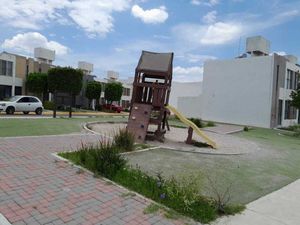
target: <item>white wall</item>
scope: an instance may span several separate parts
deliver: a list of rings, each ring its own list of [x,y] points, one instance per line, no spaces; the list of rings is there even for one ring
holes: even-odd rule
[[[1,60],[10,61],[13,63],[13,67],[12,76],[1,76],[1,73],[0,76],[0,83],[1,85],[5,85],[12,86],[12,91],[11,95],[14,96],[15,94],[15,86],[23,86],[23,80],[19,78],[16,78],[16,56],[12,54],[9,54],[4,52],[0,54],[0,58]]]
[[[228,123],[249,125],[263,127],[270,127],[271,109],[273,61],[273,56],[262,56],[260,57],[254,57],[221,61],[222,60],[209,61],[204,64],[203,97],[201,109],[202,113],[202,119]]]
[[[194,97],[179,97],[178,100],[178,110],[182,113],[187,117],[202,118],[201,111],[202,94],[198,96]]]
[[[189,82],[185,83],[181,82],[172,82],[171,91],[170,95],[169,104],[175,107],[176,108],[180,107],[179,106],[178,102],[180,97],[188,97],[186,96],[194,97],[199,96],[202,92],[202,82]]]
[[[298,122],[298,118],[299,114],[297,110],[296,116],[297,114],[296,119],[286,119],[284,118],[285,114],[285,110],[286,104],[285,104],[287,100],[292,100],[290,96],[292,91],[291,89],[286,89],[287,85],[286,83],[287,79],[287,70],[291,70],[295,72],[297,72],[299,71],[299,67],[292,63],[288,62],[287,61],[286,66],[287,67],[284,82],[284,88],[280,88],[279,91],[279,99],[283,100],[282,115],[282,120],[281,125],[282,127],[286,127],[297,124]]]

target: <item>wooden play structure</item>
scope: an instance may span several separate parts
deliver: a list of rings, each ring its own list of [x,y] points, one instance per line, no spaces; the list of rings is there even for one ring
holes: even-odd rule
[[[171,110],[183,123],[188,124],[189,130],[188,140],[192,138],[193,130],[199,135],[206,140],[208,144],[215,148],[216,144],[211,140],[191,121],[186,118],[173,107],[168,105],[172,82],[173,60],[173,53],[158,53],[143,51],[136,68],[134,81],[133,84],[133,90],[131,104],[131,109],[127,126],[127,130],[134,135],[136,142],[142,143],[147,139],[163,141],[167,128],[169,131],[168,118]],[[154,125],[157,128],[154,130],[150,130],[150,125]]]
[[[131,104],[131,109],[127,129],[132,133],[133,133],[137,142],[143,142],[147,138],[163,141],[163,137],[166,131],[168,111],[165,106],[168,104],[171,89],[173,64],[173,53],[156,53],[143,51],[138,64],[136,68],[134,81],[133,84],[133,90]],[[156,125],[157,129],[153,131],[148,130],[149,125]]]

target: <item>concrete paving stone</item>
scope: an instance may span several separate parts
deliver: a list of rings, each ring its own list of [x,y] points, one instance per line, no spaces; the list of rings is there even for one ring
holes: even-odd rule
[[[95,179],[90,173],[76,174],[77,168],[55,158],[51,154],[55,152],[67,150],[75,150],[83,143],[97,143],[101,136],[85,134],[83,135],[67,135],[32,137],[4,138],[0,138],[1,143],[0,148],[0,158],[4,160],[5,166],[0,169],[0,209],[3,209],[3,214],[10,221],[14,221],[13,224],[26,224],[31,225],[52,224],[56,225],[65,224],[101,224],[104,218],[106,224],[119,224],[119,225],[136,223],[134,217],[125,221],[124,219],[133,213],[143,215],[143,209],[151,203],[139,197],[129,200],[119,197],[123,193],[128,192],[123,189],[113,185],[108,185],[107,182],[101,179]],[[96,211],[93,217],[93,223],[85,219],[91,209]],[[170,222],[165,218],[158,216],[158,220]]]

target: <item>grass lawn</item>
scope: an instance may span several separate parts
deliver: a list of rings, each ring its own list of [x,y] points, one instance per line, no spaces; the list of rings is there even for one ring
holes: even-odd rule
[[[227,187],[231,186],[231,201],[234,203],[240,203],[245,204],[282,187],[300,178],[300,138],[278,135],[278,131],[267,129],[256,128],[252,130],[234,135],[254,141],[259,144],[261,149],[258,153],[236,156],[227,156],[205,155],[189,153],[176,152],[164,149],[159,149],[147,152],[133,154],[128,156],[131,164],[134,165],[138,164],[143,170],[154,174],[160,170],[166,177],[174,176],[180,179],[190,176],[197,176],[203,185],[199,187],[204,194],[212,196],[216,194],[209,191],[211,185],[216,186],[221,194]],[[207,177],[211,178],[208,181]]]
[[[28,136],[51,135],[60,134],[64,134],[80,132],[82,129],[82,125],[87,122],[102,121],[111,121],[115,122],[122,121],[127,121],[127,118],[119,117],[114,117],[102,116],[104,117],[90,118],[59,118],[55,119],[51,118],[27,119],[19,119],[15,118],[9,119],[0,119],[0,137]]]

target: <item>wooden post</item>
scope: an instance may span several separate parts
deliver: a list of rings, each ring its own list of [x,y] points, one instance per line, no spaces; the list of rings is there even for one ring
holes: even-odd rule
[[[186,144],[192,144],[193,140],[192,139],[193,135],[193,131],[192,127],[189,127],[188,130],[188,136],[186,140]]]

